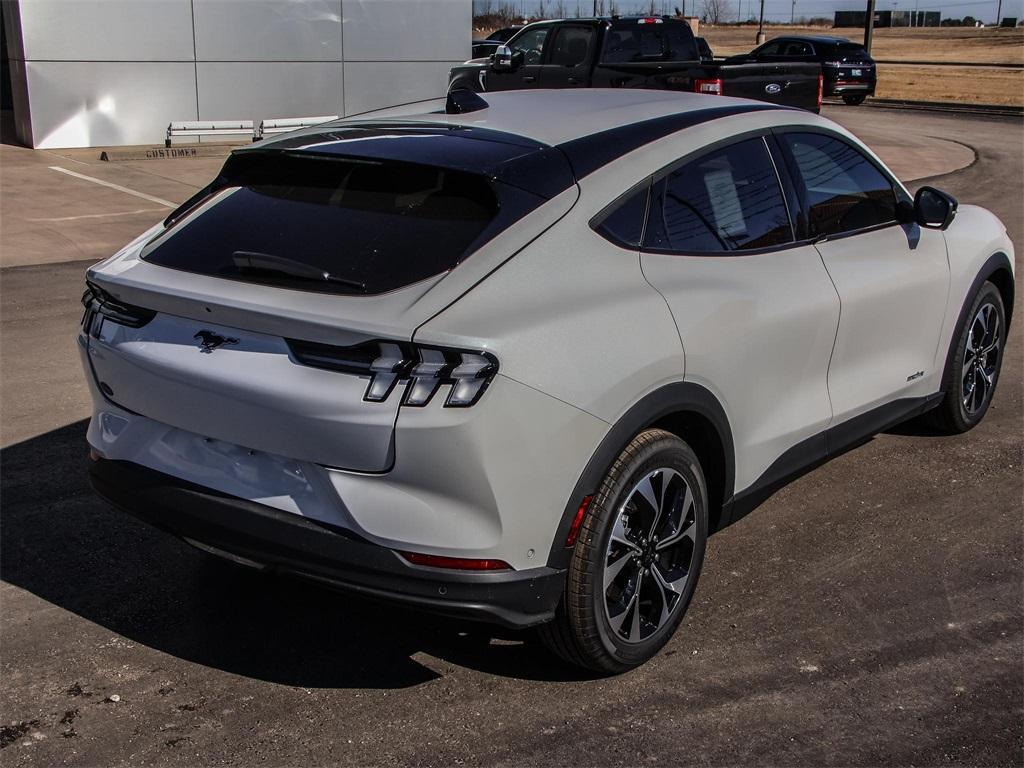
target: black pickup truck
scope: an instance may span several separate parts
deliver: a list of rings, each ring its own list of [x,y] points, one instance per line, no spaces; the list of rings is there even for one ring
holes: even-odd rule
[[[467,88],[480,92],[530,88],[615,87],[666,89],[743,97],[819,111],[821,103],[821,67],[816,63],[781,63],[719,64],[702,60],[692,29],[684,20],[667,17],[614,17],[545,21],[528,24],[484,62],[468,62],[451,69],[448,89]]]

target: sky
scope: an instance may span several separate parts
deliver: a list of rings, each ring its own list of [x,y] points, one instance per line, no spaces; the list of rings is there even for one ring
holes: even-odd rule
[[[989,25],[995,23],[999,0],[876,0],[876,10],[939,10],[943,17],[961,18],[969,14]],[[835,10],[863,10],[867,3],[856,0],[796,0],[795,17],[833,16]],[[765,0],[766,20],[789,21],[793,0]],[[535,15],[540,11],[541,0],[490,0],[490,7],[513,4],[521,15]],[[621,14],[649,12],[650,0],[615,0]],[[592,15],[594,0],[561,0],[567,16],[574,16],[578,6],[582,15]],[[1015,16],[1019,19],[1024,18],[1024,0],[1002,0],[1002,17]],[[760,0],[729,0],[735,15],[742,3],[744,17],[756,16]],[[657,13],[672,13],[675,6],[682,7],[682,0],[654,0]],[[545,15],[554,16],[559,0],[543,0]],[[699,16],[702,0],[686,0],[686,14],[691,14],[695,8]],[[474,0],[475,12],[487,4],[487,0]],[[610,0],[603,0],[606,14]],[[751,12],[747,12],[748,7],[754,8]]]

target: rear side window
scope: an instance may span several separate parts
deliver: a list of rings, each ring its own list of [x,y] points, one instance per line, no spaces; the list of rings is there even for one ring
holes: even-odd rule
[[[288,157],[267,157],[215,192],[145,246],[141,258],[155,264],[213,276],[302,290],[347,294],[374,294],[392,290],[447,271],[459,263],[499,211],[492,183],[478,175],[411,163]]]
[[[793,240],[792,228],[775,169],[763,140],[758,138],[740,142],[687,163],[653,186],[644,247],[690,254],[748,250],[782,245]]]
[[[588,57],[595,33],[592,28],[572,26],[563,26],[558,29],[553,45],[550,60],[550,64],[570,67],[574,67],[583,63]]]
[[[895,221],[896,195],[890,182],[861,151],[846,142],[822,134],[784,133],[779,138],[791,154],[798,182],[803,186],[810,236],[834,235],[884,224]]]
[[[644,186],[641,190],[636,192],[623,201],[596,226],[596,230],[607,239],[620,246],[634,249],[639,247],[642,239],[645,218],[648,205],[648,186]]]
[[[813,55],[813,49],[809,44],[801,41],[791,41],[786,44],[782,53],[786,56],[796,57],[809,56]]]
[[[680,61],[695,61],[700,59],[694,38],[688,27],[681,23],[640,24],[631,23],[627,26],[613,27],[607,31],[601,57],[601,63],[624,63],[657,60]]]

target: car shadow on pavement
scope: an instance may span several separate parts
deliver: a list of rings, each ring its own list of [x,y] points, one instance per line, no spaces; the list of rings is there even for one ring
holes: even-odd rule
[[[298,580],[274,577],[215,559],[110,507],[92,493],[87,478],[84,420],[0,450],[0,496],[3,500],[0,575],[3,580],[133,641],[186,660],[257,679],[310,688],[397,688],[413,686],[441,676],[448,663],[502,676],[538,680],[586,679],[586,674],[557,661],[529,634],[452,621],[387,604],[369,601]],[[421,652],[441,660],[422,663],[413,658]]]

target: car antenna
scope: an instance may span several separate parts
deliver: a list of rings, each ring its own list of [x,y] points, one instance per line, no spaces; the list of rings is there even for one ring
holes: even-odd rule
[[[457,88],[448,93],[445,111],[448,114],[458,114],[472,112],[482,110],[488,108],[489,104],[475,92],[467,88]]]

